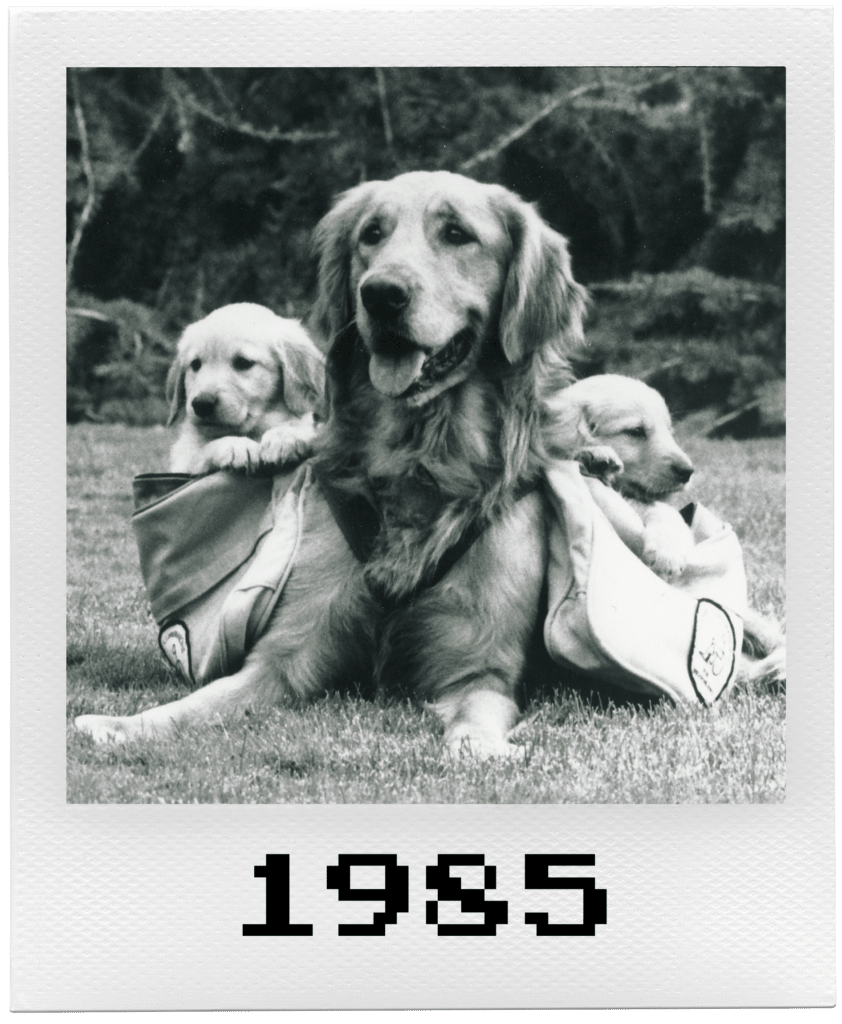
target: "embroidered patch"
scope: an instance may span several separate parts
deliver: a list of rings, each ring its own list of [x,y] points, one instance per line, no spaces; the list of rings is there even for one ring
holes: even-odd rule
[[[164,655],[170,664],[180,672],[188,682],[195,683],[192,674],[189,632],[185,623],[178,621],[162,628],[159,635],[159,644]]]
[[[728,685],[733,675],[736,661],[736,636],[732,622],[723,608],[709,599],[699,599],[697,606],[688,669],[692,684],[701,702],[709,706],[719,698]]]

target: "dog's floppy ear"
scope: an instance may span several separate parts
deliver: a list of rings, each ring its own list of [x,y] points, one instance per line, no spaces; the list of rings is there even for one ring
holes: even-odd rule
[[[284,402],[296,416],[302,416],[309,412],[314,412],[322,419],[324,414],[325,376],[325,361],[302,325],[296,322],[290,322],[285,325],[277,343],[278,356],[282,365]]]
[[[593,432],[593,424],[589,404],[585,401],[572,401],[568,396],[566,387],[543,402],[541,409],[541,431],[545,449],[553,458],[572,458],[579,449],[597,444]]]
[[[337,334],[351,322],[354,316],[354,298],[350,292],[350,258],[351,236],[364,206],[377,182],[367,182],[342,194],[331,210],[315,228],[313,243],[319,261],[317,298],[307,325],[330,346]]]
[[[582,323],[586,302],[586,290],[573,280],[566,239],[547,226],[532,206],[504,190],[500,197],[502,212],[514,248],[505,285],[500,325],[500,340],[505,355],[510,362],[517,362],[530,352],[549,347],[566,360],[583,341]]]
[[[179,350],[168,372],[165,388],[165,396],[170,405],[167,426],[173,425],[180,411],[186,404],[185,379],[185,366]]]

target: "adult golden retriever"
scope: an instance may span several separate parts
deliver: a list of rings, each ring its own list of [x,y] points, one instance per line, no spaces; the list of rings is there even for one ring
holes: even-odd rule
[[[178,438],[172,448],[170,468],[173,472],[199,474],[222,469],[245,471],[292,462],[310,453],[317,429],[314,417],[322,405],[324,389],[324,359],[299,321],[280,317],[266,307],[252,303],[235,303],[220,308],[184,330],[167,381],[171,425],[184,412]]]
[[[434,708],[443,721],[448,749],[483,756],[511,753],[506,736],[515,720],[546,569],[545,506],[536,488],[542,467],[539,406],[543,392],[554,393],[569,382],[568,355],[580,341],[585,292],[572,278],[566,242],[529,205],[504,188],[445,172],[413,172],[388,181],[367,182],[344,194],[316,229],[320,285],[312,322],[330,343],[328,362],[329,419],[319,440],[307,536],[271,623],[236,675],[218,680],[179,701],[126,718],[83,716],[76,725],[102,741],[121,741],[144,733],[167,734],[178,724],[207,721],[260,703],[311,698],[344,678],[372,678],[387,693],[406,693]],[[356,520],[364,527],[355,541],[348,529]]]

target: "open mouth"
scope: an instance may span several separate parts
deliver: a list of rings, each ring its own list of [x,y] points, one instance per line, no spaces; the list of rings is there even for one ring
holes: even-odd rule
[[[393,346],[396,354],[376,352],[371,355],[369,371],[371,382],[377,389],[393,398],[410,398],[423,393],[442,380],[466,359],[472,347],[473,331],[469,328],[464,328],[455,335],[448,344],[434,354],[427,355],[424,350],[406,342],[403,338],[394,339],[400,343]]]

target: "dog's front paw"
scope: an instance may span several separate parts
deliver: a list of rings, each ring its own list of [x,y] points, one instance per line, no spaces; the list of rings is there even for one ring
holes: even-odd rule
[[[111,744],[123,744],[132,738],[132,730],[130,724],[130,719],[126,718],[97,715],[83,715],[76,718],[74,724],[77,731],[91,736],[95,743],[102,745]]]
[[[493,758],[520,759],[525,757],[525,748],[508,742],[504,737],[495,735],[457,730],[449,731],[445,738],[448,751],[454,759],[468,759],[472,758],[483,761]]]
[[[596,445],[576,451],[575,458],[589,475],[608,482],[615,476],[623,472],[624,464],[617,454],[610,446],[602,445]]]
[[[297,432],[292,432],[289,428],[279,427],[271,429],[264,434],[259,445],[259,461],[262,468],[270,468],[300,461],[309,456],[312,451],[312,436]]]
[[[246,437],[231,436],[217,439],[208,443],[202,453],[198,473],[205,473],[221,470],[229,470],[248,473],[256,471],[260,460],[260,447],[259,443]]]
[[[663,579],[669,580],[679,577],[685,569],[693,546],[682,540],[647,529],[643,534],[644,546],[641,556],[644,563]]]

